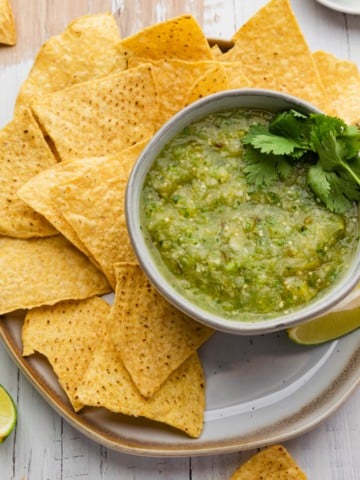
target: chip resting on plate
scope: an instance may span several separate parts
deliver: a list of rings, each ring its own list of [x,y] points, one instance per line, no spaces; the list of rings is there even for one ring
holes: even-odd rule
[[[124,39],[119,42],[120,49],[128,59],[133,56],[142,57],[154,60],[175,58],[185,60],[210,60],[214,58],[206,37],[200,26],[193,16],[189,15],[183,15],[148,27],[131,36]]]
[[[17,190],[33,176],[55,164],[56,161],[29,109],[24,109],[15,115],[14,119],[5,126],[0,132],[0,235],[5,235],[22,238],[50,236],[57,233],[53,227],[38,213],[21,200],[17,195]]]
[[[77,396],[80,403],[96,407],[104,407],[111,411],[137,417],[145,417],[152,420],[164,423],[181,430],[190,436],[196,438],[201,434],[203,427],[203,420],[205,405],[205,379],[200,361],[196,353],[189,358],[175,371],[171,375],[156,394],[152,397],[147,399],[142,396],[132,381],[110,336],[106,335],[99,344],[94,354],[82,381],[77,390]]]
[[[157,94],[154,83],[151,65],[146,64],[101,78],[81,83],[60,91],[43,96],[32,105],[33,110],[43,129],[53,142],[54,146],[62,161],[77,158],[114,154],[121,150],[142,142],[154,133],[159,117]]]
[[[332,108],[337,116],[341,118],[347,123],[360,123],[360,105],[359,101],[360,93],[360,72],[356,64],[346,60],[341,60],[329,53],[322,51],[318,51],[313,54],[314,58]]]
[[[75,411],[79,410],[83,405],[76,397],[77,388],[87,368],[100,339],[104,337],[106,330],[106,324],[110,308],[109,304],[97,296],[84,300],[60,302],[53,306],[41,307],[30,310],[26,315],[22,331],[23,355],[27,356],[38,352],[46,356],[58,378],[60,384],[65,391]]]
[[[273,445],[262,450],[253,456],[236,470],[232,475],[229,480],[258,480],[262,479],[267,480],[306,480],[306,476],[286,449],[281,445]]]
[[[62,300],[87,298],[91,296],[104,294],[110,291],[111,289],[104,275],[80,252],[61,235],[51,237],[32,239],[18,239],[0,236],[0,314],[7,313],[19,309],[27,309],[44,305],[52,305]]]
[[[16,30],[15,21],[11,6],[8,0],[0,0],[0,44],[15,45],[16,43]]]
[[[155,393],[174,370],[200,347],[212,334],[213,330],[194,321],[169,304],[155,289],[149,282],[138,265],[128,264],[117,264],[115,270],[117,279],[114,304],[112,308],[109,330],[112,339],[132,379],[143,396],[150,397]]]
[[[124,199],[129,171],[146,144],[140,143],[133,147],[119,152],[116,156],[103,157],[101,161],[97,161],[90,165],[83,174],[70,178],[53,188],[51,192],[51,199],[58,211],[68,224],[107,277],[115,290],[115,281],[114,264],[120,262],[135,262],[136,258],[130,243],[126,225],[124,207]]]
[[[291,94],[310,102],[325,112],[331,113],[331,107],[329,103],[311,52],[301,31],[290,4],[289,0],[271,0],[245,23],[233,36],[234,47],[224,54],[224,58],[231,61],[238,60],[242,62],[244,76],[249,80],[251,87],[271,89]]]
[[[126,65],[123,55],[118,52],[117,45],[120,39],[119,31],[114,18],[110,13],[95,15],[85,15],[71,22],[61,34],[51,37],[39,50],[27,79],[22,83],[16,103],[17,107],[31,103],[44,94],[61,90],[74,84],[98,78],[124,69]]]

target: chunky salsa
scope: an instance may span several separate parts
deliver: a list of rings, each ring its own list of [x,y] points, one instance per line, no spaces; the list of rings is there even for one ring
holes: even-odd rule
[[[248,184],[243,170],[245,165],[242,138],[249,130],[250,125],[269,122],[272,114],[248,109],[213,114],[187,127],[164,148],[147,175],[142,194],[142,213],[144,226],[154,253],[178,290],[207,310],[232,318],[253,319],[272,316],[278,312],[290,311],[310,301],[338,278],[353,251],[357,236],[358,214],[356,205],[345,214],[331,213],[306,186],[306,164],[299,162],[287,179],[265,186]]]

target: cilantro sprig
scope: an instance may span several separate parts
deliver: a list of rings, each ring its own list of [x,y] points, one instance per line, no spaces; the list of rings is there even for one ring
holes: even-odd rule
[[[342,213],[349,209],[354,201],[360,200],[360,131],[355,125],[348,125],[339,118],[315,113],[305,115],[292,109],[276,115],[268,126],[260,125],[253,125],[242,140],[246,146],[245,159],[246,163],[245,172],[248,182],[258,185],[269,185],[277,179],[284,179],[289,175],[295,163],[299,161],[305,161],[309,162],[307,177],[308,185],[321,201],[333,212]]]

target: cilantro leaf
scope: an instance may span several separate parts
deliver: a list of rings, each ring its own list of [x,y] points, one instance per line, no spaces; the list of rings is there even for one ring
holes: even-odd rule
[[[277,114],[268,126],[260,125],[253,125],[243,140],[246,146],[245,159],[246,163],[245,172],[250,183],[267,185],[279,178],[285,178],[289,173],[295,161],[316,161],[315,165],[310,165],[308,172],[308,185],[318,197],[331,210],[335,212],[343,212],[351,206],[352,201],[360,199],[360,129],[353,125],[348,125],[342,120],[338,118],[316,113],[305,115],[295,110],[290,110]]]

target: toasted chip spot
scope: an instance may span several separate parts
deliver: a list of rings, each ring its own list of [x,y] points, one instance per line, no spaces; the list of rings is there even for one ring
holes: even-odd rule
[[[96,295],[107,293],[111,290],[105,277],[90,261],[61,235],[52,237],[35,239],[18,239],[6,237],[0,237],[0,314],[6,313],[19,309],[27,309],[43,305],[52,305],[62,300],[87,298]]]
[[[77,391],[78,401],[86,405],[97,407],[104,407],[111,411],[138,417],[145,417],[149,419],[167,424],[183,431],[190,436],[196,438],[201,434],[203,426],[203,419],[205,404],[205,393],[204,389],[205,381],[201,364],[196,353],[189,357],[168,379],[153,397],[147,399],[142,396],[132,381],[122,362],[121,356],[114,345],[111,336],[106,335],[95,351],[91,362]]]
[[[19,198],[17,194],[18,189],[33,176],[55,164],[56,160],[44,139],[42,133],[28,109],[23,109],[16,114],[13,120],[0,131],[0,235],[7,235],[19,238],[42,237],[50,236],[58,233],[47,221]]]
[[[106,324],[110,308],[109,304],[96,296],[89,299],[74,301],[65,301],[49,307],[40,307],[29,311],[26,315],[22,331],[23,351],[24,356],[38,352],[46,356],[66,393],[75,411],[79,410],[83,405],[76,397],[77,388],[88,366],[94,351],[99,342],[99,338],[103,338],[106,332]]]
[[[11,6],[8,0],[0,0],[0,44],[15,45],[16,43],[16,30],[15,21],[12,10]]]
[[[274,445],[264,449],[253,456],[233,473],[229,480],[257,480],[261,479],[268,480],[306,480],[307,477],[284,447],[281,445]]]
[[[113,342],[134,382],[142,394],[147,397],[151,396],[157,391],[172,372],[201,346],[212,334],[213,330],[200,324],[186,316],[171,305],[152,287],[138,265],[130,264],[116,264],[115,271],[117,280],[115,298],[111,313],[110,332]]]

